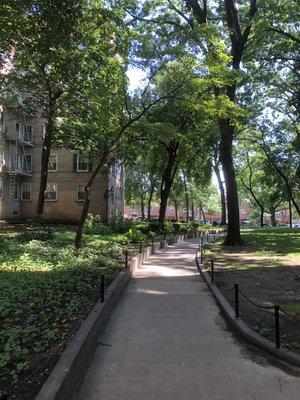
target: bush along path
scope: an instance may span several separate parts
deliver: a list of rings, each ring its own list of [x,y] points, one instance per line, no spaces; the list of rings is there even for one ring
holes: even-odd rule
[[[56,229],[48,230],[30,231],[0,236],[1,255],[0,260],[0,358],[0,390],[9,392],[9,399],[33,399],[38,390],[56,362],[69,340],[74,334],[100,295],[101,280],[104,275],[107,286],[123,265],[124,261],[123,250],[129,243],[125,235],[113,235],[105,236],[87,235],[85,248],[80,253],[73,249],[74,232]]]
[[[134,400],[146,399],[181,400],[248,400],[256,398],[262,400],[295,400],[298,395],[300,378],[289,374],[269,364],[267,360],[260,361],[260,357],[253,353],[244,345],[239,344],[228,329],[211,294],[207,290],[206,284],[202,281],[195,266],[195,252],[199,246],[199,239],[194,239],[170,246],[149,258],[131,281],[99,342],[92,362],[73,400],[127,399]]]

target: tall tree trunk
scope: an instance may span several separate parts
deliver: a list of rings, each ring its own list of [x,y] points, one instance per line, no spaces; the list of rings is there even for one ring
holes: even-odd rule
[[[225,225],[226,223],[226,202],[224,186],[222,181],[218,165],[215,164],[213,167],[215,174],[217,178],[218,185],[220,193],[221,209],[221,225]]]
[[[260,227],[263,227],[264,225],[264,208],[260,208]]]
[[[175,213],[175,218],[178,223],[179,219],[178,204],[176,198],[174,201]]]
[[[288,201],[289,207],[289,227],[292,228],[292,205],[290,197],[289,197]]]
[[[194,203],[192,200],[191,209],[191,217],[192,221],[195,221],[195,210]]]
[[[145,201],[144,196],[145,198],[143,188],[141,188],[140,202],[141,212],[141,220],[144,221],[145,219]]]
[[[110,150],[108,150],[103,153],[101,157],[97,166],[91,176],[85,188],[85,196],[84,203],[80,219],[78,223],[76,235],[75,240],[75,247],[77,250],[81,248],[83,231],[84,225],[89,211],[91,191],[94,181],[97,175],[103,167],[107,160],[109,156],[110,152]]]
[[[277,226],[275,211],[276,213],[276,209],[272,208],[270,208],[269,212],[270,210],[271,220],[271,224],[273,227]]]
[[[255,202],[259,208],[260,210],[260,227],[263,227],[264,225],[263,221],[265,209],[263,204],[256,195],[254,191],[253,192],[252,179],[252,168],[250,163],[248,161],[248,166],[250,171],[249,182],[247,185],[241,177],[241,181],[243,185],[249,192]]]
[[[54,112],[51,108],[48,115],[48,118],[45,136],[43,143],[41,159],[41,169],[40,178],[39,191],[36,210],[36,216],[39,220],[43,218],[44,210],[45,194],[47,186],[48,172],[48,166],[51,149],[52,144],[52,140],[54,128]]]
[[[183,179],[185,195],[185,199],[186,213],[186,222],[190,221],[189,220],[189,195],[187,185],[187,180],[186,175],[183,171]]]
[[[228,246],[233,246],[242,245],[242,241],[240,233],[240,226],[239,207],[237,186],[232,154],[232,145],[234,133],[234,129],[229,120],[227,119],[218,120],[221,134],[220,151],[220,161],[221,161],[224,174],[226,190],[228,219],[228,226],[227,235],[225,239],[224,244]]]
[[[232,144],[234,133],[234,129],[229,119],[224,119],[220,118],[218,121],[221,135],[220,152],[220,159],[223,169],[225,181],[227,201],[228,221],[228,229],[226,238],[224,244],[232,246],[237,245],[241,245],[242,241],[240,233],[238,196],[235,172],[232,157]],[[221,4],[224,10],[224,14],[228,28],[228,33],[231,45],[230,47],[232,59],[231,63],[232,69],[238,71],[244,54],[245,47],[250,36],[253,20],[257,11],[257,0],[251,0],[249,6],[248,19],[243,30],[241,26],[239,16],[239,10],[234,0],[226,0]],[[206,25],[208,12],[207,1],[200,2],[192,0],[187,0],[187,4],[192,11],[197,22],[201,25]],[[234,103],[236,103],[235,93],[236,89],[236,85],[229,84],[226,89],[226,93],[229,99]],[[213,55],[216,51],[215,43],[207,36],[207,43],[208,55]],[[214,90],[217,97],[223,94],[219,88],[215,86]]]
[[[167,164],[164,171],[161,184],[160,195],[160,200],[159,221],[162,225],[165,220],[165,216],[166,212],[167,204],[173,181],[177,170],[178,164],[176,162],[179,148],[179,144],[176,140],[172,140],[169,144],[166,149],[167,149],[168,155]]]
[[[150,191],[149,194],[147,206],[148,207],[147,216],[147,218],[148,222],[151,218],[151,205],[154,192],[155,186],[155,180],[151,181]]]
[[[200,207],[200,212],[202,213],[202,217],[205,222],[206,222],[206,218],[204,210],[202,206],[200,204],[199,209]]]

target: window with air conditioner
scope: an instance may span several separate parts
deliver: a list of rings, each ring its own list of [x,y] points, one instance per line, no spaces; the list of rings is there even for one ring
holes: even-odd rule
[[[21,200],[26,201],[27,201],[31,200],[31,184],[29,183],[23,183],[21,186]]]
[[[57,199],[57,184],[53,183],[48,183],[50,184],[47,184],[45,195],[45,200],[52,201],[56,201]]]
[[[58,155],[56,154],[50,154],[48,165],[48,171],[53,171],[53,172],[58,170]]]
[[[85,199],[85,184],[78,184],[77,187],[77,201],[84,201]]]

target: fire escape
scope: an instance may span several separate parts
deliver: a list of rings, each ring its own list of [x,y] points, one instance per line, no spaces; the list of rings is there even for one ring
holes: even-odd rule
[[[10,177],[10,197],[15,200],[18,200],[19,196],[19,185],[20,177],[28,176],[32,176],[32,155],[28,153],[29,149],[34,147],[33,142],[32,126],[28,125],[25,120],[23,124],[16,122],[15,126],[15,130],[14,134],[7,134],[6,138],[9,142],[9,158],[8,169],[7,171]]]

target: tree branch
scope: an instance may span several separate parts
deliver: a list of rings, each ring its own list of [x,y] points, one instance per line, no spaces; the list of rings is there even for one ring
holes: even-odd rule
[[[271,27],[270,29],[269,27],[269,30],[280,34],[283,36],[284,36],[299,44],[300,44],[300,39],[293,35],[289,33],[284,31],[283,29]]]
[[[189,8],[192,9],[193,13],[197,20],[199,24],[203,24],[207,23],[207,1],[204,1],[204,5],[202,8],[200,5],[198,1],[199,0],[187,0],[186,2]]]

